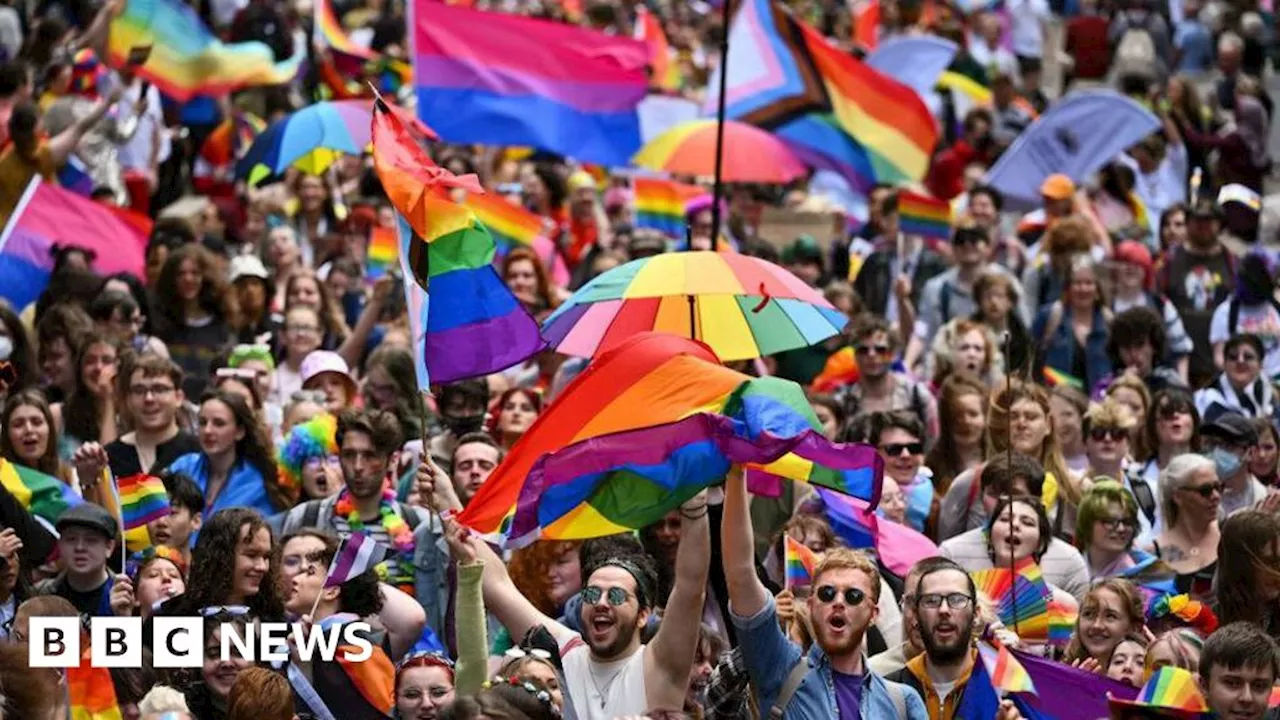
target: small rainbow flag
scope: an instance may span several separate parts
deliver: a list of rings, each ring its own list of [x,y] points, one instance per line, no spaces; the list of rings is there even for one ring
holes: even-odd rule
[[[785,542],[785,581],[786,587],[802,587],[811,585],[815,575],[818,559],[814,552],[802,543],[794,539],[789,534],[784,536]]]
[[[1085,389],[1083,380],[1067,373],[1060,371],[1046,365],[1042,372],[1043,380],[1051,387],[1066,386],[1074,388],[1083,392]]]
[[[1069,643],[1075,629],[1078,613],[1074,608],[1052,599],[1049,603],[1049,617],[1048,640],[1050,645],[1059,646],[1065,646]]]
[[[379,226],[375,226],[371,231],[368,243],[366,261],[366,279],[372,281],[381,277],[398,262],[398,233],[396,229]]]
[[[978,645],[979,654],[995,689],[1003,695],[1011,693],[1027,693],[1036,694],[1036,689],[1029,673],[1005,646],[1001,645],[998,649],[983,640]]]
[[[693,186],[665,180],[646,178],[634,178],[633,186],[634,227],[656,230],[672,238],[683,239],[685,232],[686,203],[695,197],[704,194],[701,189]]]
[[[489,231],[495,241],[497,256],[505,256],[513,247],[524,246],[531,246],[544,229],[542,219],[537,215],[495,194],[478,194],[468,193],[463,203]]]
[[[949,240],[951,231],[951,205],[946,201],[902,189],[899,194],[898,205],[901,232],[944,241]]]
[[[122,720],[123,716],[119,708],[117,698],[109,669],[104,667],[92,667],[90,663],[90,651],[86,648],[83,653],[80,666],[66,669],[66,682],[71,720]]]
[[[167,492],[161,479],[155,476],[146,474],[138,474],[117,479],[117,484],[120,500],[121,518],[125,531],[141,527],[168,514],[170,507]]]

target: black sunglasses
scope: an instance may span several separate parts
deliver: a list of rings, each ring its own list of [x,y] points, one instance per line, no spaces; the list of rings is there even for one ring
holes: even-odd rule
[[[861,356],[875,355],[880,356],[887,356],[891,354],[892,350],[891,346],[887,345],[876,345],[872,346],[859,346],[855,349],[856,355]]]
[[[1117,442],[1128,438],[1128,432],[1120,428],[1106,428],[1099,427],[1090,429],[1090,438],[1096,442],[1100,442],[1109,439]]]
[[[867,595],[860,589],[855,587],[843,589],[843,597],[846,604],[850,606],[857,606],[861,604]],[[818,588],[816,595],[819,601],[825,604],[829,604],[835,601],[837,596],[841,594],[839,590],[833,586],[829,585],[823,585]]]
[[[1160,419],[1167,420],[1172,419],[1181,414],[1191,414],[1191,410],[1190,406],[1178,404],[1166,404],[1159,408],[1157,412]]]
[[[581,596],[583,601],[589,605],[596,605],[604,596],[607,600],[608,604],[615,607],[623,605],[628,601],[631,595],[628,591],[623,588],[615,586],[611,587],[606,590],[597,586],[588,586],[582,590]]]
[[[924,448],[923,443],[917,442],[912,443],[894,443],[881,446],[881,450],[889,457],[896,457],[902,455],[905,450],[910,455],[917,455],[923,453]]]
[[[1221,494],[1225,488],[1225,484],[1221,482],[1217,482],[1198,486],[1185,486],[1181,489],[1198,494],[1203,498],[1208,499],[1215,493]]]

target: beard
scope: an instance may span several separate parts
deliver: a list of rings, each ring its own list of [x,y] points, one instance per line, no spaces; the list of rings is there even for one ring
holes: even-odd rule
[[[616,660],[635,637],[639,622],[638,616],[626,621],[615,614],[614,637],[609,641],[601,643],[594,640],[590,631],[585,625],[590,622],[588,618],[584,618],[584,632],[580,634],[594,656],[604,661]]]
[[[963,624],[954,622],[950,623],[956,630],[954,639],[946,643],[937,640],[934,631],[938,624],[928,628],[921,622],[921,639],[925,649],[931,659],[940,664],[946,664],[953,663],[961,659],[968,653],[973,626],[973,617],[968,622]]]
[[[841,637],[832,635],[825,627],[814,626],[815,643],[829,656],[836,657],[844,656],[859,651],[865,634],[865,628],[860,632],[849,631]]]

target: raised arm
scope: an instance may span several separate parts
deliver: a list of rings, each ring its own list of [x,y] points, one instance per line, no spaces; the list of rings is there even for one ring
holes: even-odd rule
[[[419,639],[426,624],[425,610],[413,597],[385,583],[379,583],[379,591],[383,600],[383,605],[379,615],[382,625],[388,633],[393,660],[397,660],[405,655]]]
[[[771,597],[755,573],[753,529],[749,511],[749,499],[743,473],[736,468],[727,479],[722,527],[722,553],[731,613],[740,618],[754,617],[765,607]]]
[[[99,100],[90,112],[75,122],[60,133],[49,140],[48,144],[54,165],[58,168],[62,166],[86,133],[103,118],[106,113],[119,99],[122,91],[118,86],[109,97]]]
[[[456,689],[459,694],[469,695],[479,691],[487,678],[488,641],[484,605],[481,588],[485,563],[477,558],[478,547],[484,542],[469,536],[469,531],[448,519],[445,537],[457,562],[456,616],[456,630],[459,655],[456,670]]]
[[[675,570],[675,582],[658,632],[645,655],[647,692],[651,707],[662,709],[682,708],[696,651],[705,598],[711,552],[707,494],[704,490],[681,507],[682,525]]]

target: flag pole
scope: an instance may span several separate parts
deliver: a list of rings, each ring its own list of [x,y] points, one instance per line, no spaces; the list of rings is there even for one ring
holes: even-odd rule
[[[1012,486],[1013,480],[1012,414],[1012,375],[1008,374],[1006,378],[1006,409],[1007,457],[1008,461],[1010,486],[1009,491],[1009,532],[1011,538],[1014,532],[1013,510],[1012,506],[1013,490]],[[1014,633],[1018,635],[1018,624],[1016,575],[1013,544],[1010,544],[1010,563],[1011,581],[1013,588],[1012,596],[1013,604],[1013,617]],[[1011,358],[1011,333],[1006,330],[1003,337],[1005,358]]]
[[[717,115],[715,165],[712,205],[711,251],[718,251],[721,216],[721,203],[723,194],[722,167],[726,105],[729,42],[728,42],[732,0],[722,0],[722,36],[720,42],[720,72],[717,102]]]
[[[347,538],[342,538],[336,551],[333,557],[326,566],[325,582],[332,570],[333,564],[340,555],[345,544]],[[322,586],[318,592],[308,616],[312,617],[314,624],[314,616],[323,593],[326,588],[322,582]]]

